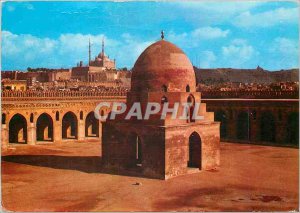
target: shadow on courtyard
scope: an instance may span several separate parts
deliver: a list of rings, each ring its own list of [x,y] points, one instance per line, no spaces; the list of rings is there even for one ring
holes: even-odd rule
[[[9,155],[7,156],[2,156],[2,162],[8,162],[29,165],[33,166],[46,167],[55,169],[72,170],[76,170],[81,172],[90,173],[100,173],[114,175],[118,175],[134,177],[139,177],[144,178],[139,167],[129,168],[126,170],[111,170],[103,168],[102,163],[102,158],[97,156],[69,156],[47,155]]]
[[[97,156],[67,156],[47,155],[11,155],[7,156],[2,156],[2,161],[9,162],[17,163],[35,166],[46,167],[57,169],[74,170],[75,170],[87,173],[97,173],[101,172],[102,162],[102,158]]]

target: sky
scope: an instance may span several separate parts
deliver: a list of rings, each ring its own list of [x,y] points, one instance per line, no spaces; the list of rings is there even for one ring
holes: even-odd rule
[[[150,1],[138,2],[53,2],[31,2],[3,2],[2,7],[2,26],[1,36],[2,42],[1,70],[25,70],[29,67],[34,68],[40,67],[55,68],[70,68],[74,66],[81,60],[86,64],[88,60],[88,42],[90,38],[92,45],[92,57],[96,56],[101,50],[101,42],[103,37],[105,41],[105,53],[111,58],[116,60],[118,68],[126,67],[132,68],[137,58],[147,46],[160,39],[161,30],[165,31],[165,39],[175,44],[184,51],[195,66],[202,68],[255,68],[259,66],[268,70],[299,68],[299,3],[291,1],[234,1],[230,2],[206,1],[197,2],[193,1],[183,2]]]

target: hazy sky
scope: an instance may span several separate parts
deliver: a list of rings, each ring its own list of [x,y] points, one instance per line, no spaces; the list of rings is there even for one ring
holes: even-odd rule
[[[106,54],[116,59],[118,67],[132,67],[139,54],[150,44],[160,39],[160,30],[165,30],[165,39],[174,43],[186,53],[194,65],[203,68],[229,67],[236,68],[255,68],[259,65],[266,69],[274,70],[299,67],[298,37],[299,33],[298,22],[299,17],[298,6],[297,2],[260,2],[256,1],[240,2],[218,2],[121,2],[117,3],[113,2],[5,2],[2,6],[2,70],[24,70],[28,67],[68,68],[76,65],[78,61],[82,60],[87,64],[88,56],[88,39],[92,40],[92,56],[97,55],[100,51],[102,38],[104,35],[106,46]]]

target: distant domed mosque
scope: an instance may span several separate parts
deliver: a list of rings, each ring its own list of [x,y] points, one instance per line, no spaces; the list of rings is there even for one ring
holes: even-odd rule
[[[116,68],[115,64],[115,60],[111,60],[108,56],[105,55],[104,48],[104,39],[102,39],[102,51],[96,56],[94,60],[91,60],[89,55],[89,66],[100,67],[102,67],[104,69],[114,69]],[[90,42],[89,44],[89,53],[90,51]],[[90,56],[90,53],[89,54]]]
[[[113,60],[106,56],[104,50],[104,37],[102,40],[102,49],[100,53],[96,56],[94,60],[91,59],[91,44],[89,40],[89,47],[88,54],[89,52],[89,57],[87,65],[84,65],[82,61],[80,61],[77,65],[77,66],[72,68],[72,79],[77,79],[81,81],[96,82],[94,81],[101,82],[105,82],[112,81],[116,80],[117,76],[116,69],[116,61],[114,58]]]
[[[148,102],[154,102],[163,104],[167,102],[171,107],[177,102],[190,104],[189,110],[185,111],[184,107],[180,105],[178,114],[188,113],[187,119],[171,118],[172,114],[168,113],[164,119],[160,119],[162,111],[150,116],[148,120],[143,119],[139,121],[135,116],[129,120],[124,119],[126,113],[117,116],[115,120],[111,120],[107,119],[103,124],[102,148],[103,168],[122,174],[135,174],[151,178],[166,179],[193,172],[204,170],[213,169],[219,165],[220,161],[220,136],[219,132],[220,122],[214,122],[214,112],[206,112],[206,104],[202,102],[197,113],[201,116],[203,116],[203,120],[194,120],[191,116],[195,107],[195,103],[201,102],[201,93],[196,91],[196,79],[192,64],[188,58],[180,48],[169,42],[164,40],[164,36],[162,32],[162,39],[154,43],[144,50],[137,60],[132,71],[131,91],[127,95],[126,105],[128,110],[136,101],[140,103],[142,107],[143,115]]]

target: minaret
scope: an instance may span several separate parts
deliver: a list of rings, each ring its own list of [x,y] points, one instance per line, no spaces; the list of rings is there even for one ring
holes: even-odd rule
[[[91,47],[90,38],[89,41],[89,58],[88,65],[90,65],[91,59]]]
[[[102,56],[104,59],[104,36],[102,39]]]

